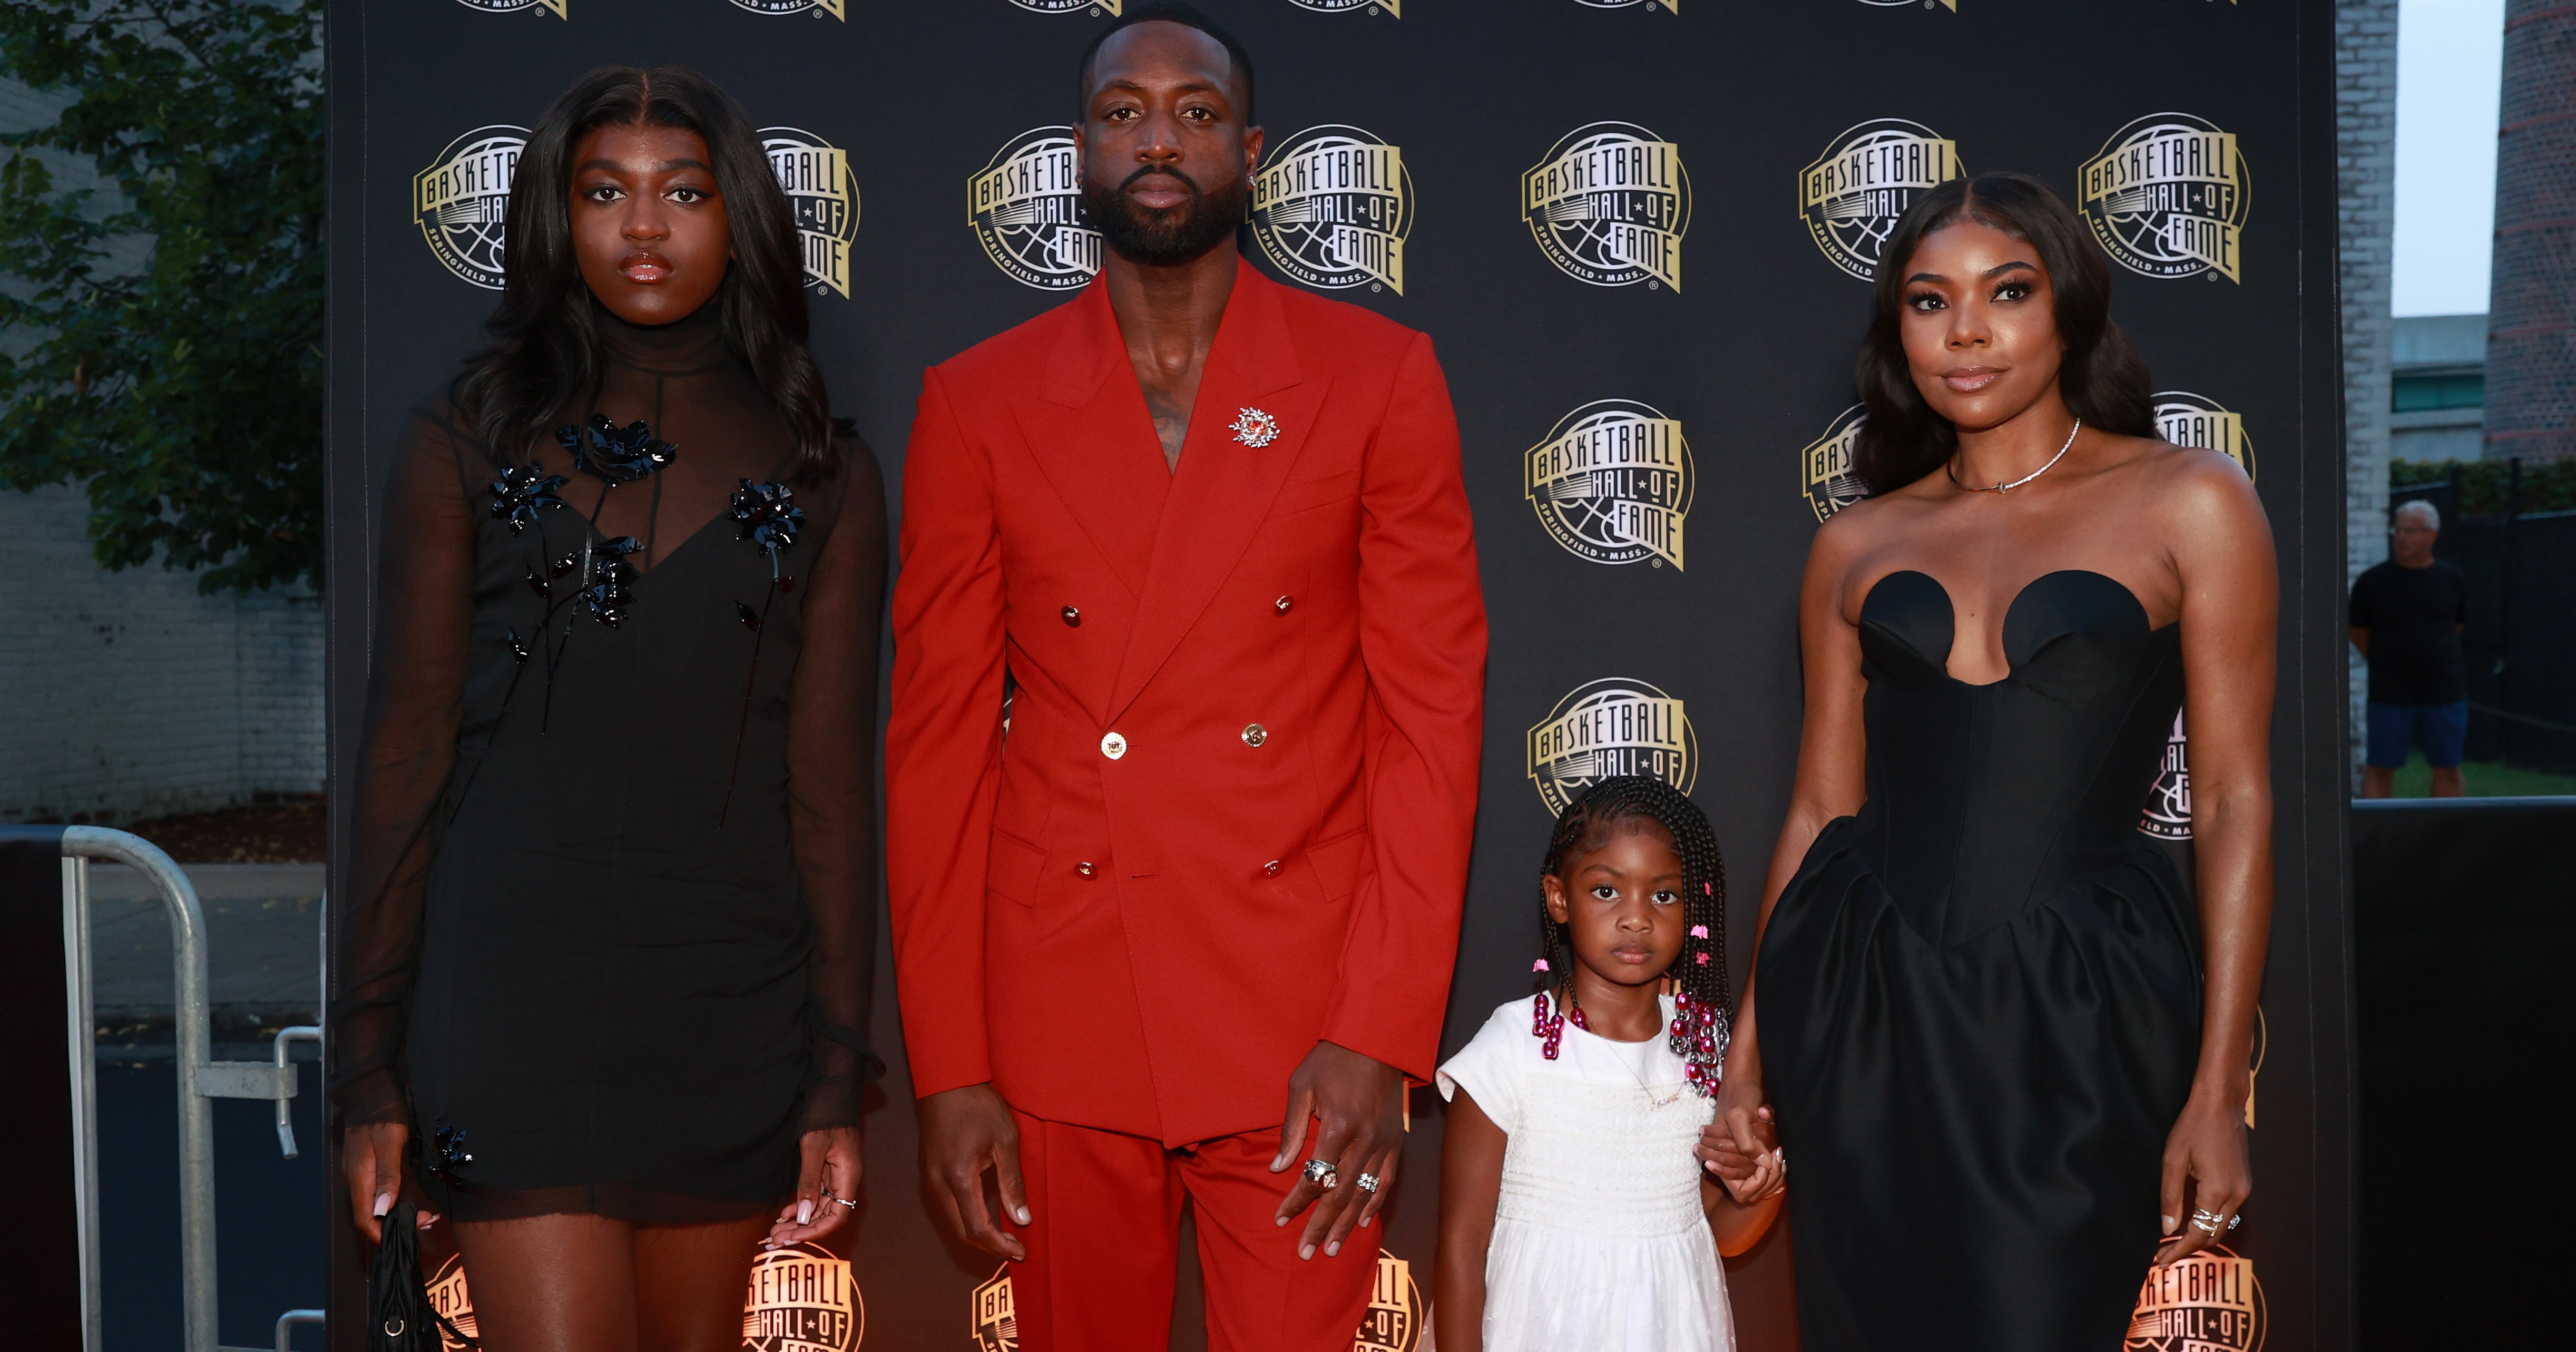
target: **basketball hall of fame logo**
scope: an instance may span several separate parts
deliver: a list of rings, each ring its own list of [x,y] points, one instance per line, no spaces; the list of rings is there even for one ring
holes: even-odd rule
[[[1087,11],[1094,15],[1119,16],[1123,0],[1009,0],[1016,7],[1033,12],[1051,14],[1080,13]]]
[[[2218,450],[2236,461],[2252,479],[2256,472],[2256,462],[2240,416],[2201,394],[2177,390],[2155,392],[2152,397],[2157,436],[2174,445]]]
[[[1252,181],[1251,228],[1264,253],[1276,267],[1301,283],[1318,288],[1339,289],[1371,284],[1403,292],[1404,246],[1413,222],[1414,193],[1401,148],[1359,127],[1328,124],[1299,131],[1266,154]]]
[[[1297,8],[1320,13],[1345,13],[1364,12],[1373,16],[1382,13],[1391,17],[1401,18],[1400,8],[1401,0],[1289,0]]]
[[[806,284],[817,294],[835,293],[849,297],[851,251],[860,215],[860,197],[846,152],[799,128],[778,126],[757,131],[771,167],[795,212]]]
[[[460,1257],[451,1253],[424,1283],[426,1299],[431,1309],[446,1320],[453,1329],[441,1328],[439,1335],[443,1352],[469,1352],[470,1346],[458,1337],[475,1338],[479,1333],[479,1327],[472,1305]]]
[[[854,1352],[863,1342],[865,1321],[864,1304],[853,1277],[850,1262],[815,1244],[801,1244],[762,1252],[752,1265],[743,1323],[745,1352]]]
[[[506,215],[511,184],[529,132],[526,128],[501,123],[474,128],[448,143],[431,164],[414,175],[414,216],[435,258],[453,274],[477,286],[497,290],[503,286]]]
[[[1565,695],[1526,736],[1526,772],[1551,813],[1561,815],[1579,792],[1602,779],[1626,775],[1651,775],[1688,794],[1696,778],[1697,742],[1683,701],[1644,681],[1614,677],[1589,681]]]
[[[736,7],[757,14],[772,16],[789,16],[799,14],[811,14],[816,17],[827,15],[834,19],[845,21],[845,0],[731,0]]]
[[[969,223],[993,264],[1017,282],[1044,290],[1071,290],[1085,285],[1101,268],[1102,236],[1090,223],[1081,205],[1079,160],[1070,127],[1056,124],[1027,130],[1003,145],[969,181]]]
[[[1684,568],[1686,520],[1695,486],[1693,464],[1681,423],[1644,403],[1612,399],[1584,404],[1560,418],[1542,442],[1525,452],[1525,495],[1550,536],[1570,553],[1599,564],[1626,564],[1645,559]]]
[[[1380,1249],[1370,1301],[1354,1339],[1352,1352],[1413,1352],[1419,1347],[1425,1302],[1410,1272],[1410,1263]]]
[[[1857,434],[1866,417],[1864,406],[1855,404],[1837,415],[1820,437],[1800,450],[1803,491],[1819,523],[1869,493],[1854,471]]]
[[[2251,1261],[2215,1244],[2162,1268],[2150,1269],[2122,1345],[2123,1352],[2260,1352],[2268,1326],[2266,1302]]]
[[[1566,133],[1523,177],[1522,213],[1543,253],[1559,271],[1599,287],[1647,284],[1680,290],[1681,248],[1691,212],[1691,188],[1678,146],[1642,127],[1622,122],[1595,122]]]
[[[1588,8],[1613,9],[1641,7],[1648,12],[1678,12],[1679,0],[1576,0],[1576,3]]]
[[[1906,8],[1918,6],[1925,8],[1932,8],[1936,0],[1860,0],[1860,3],[1873,7],[1890,8]],[[1956,13],[1958,6],[1958,0],[1937,0],[1942,7]]]
[[[1818,248],[1842,271],[1865,282],[1873,279],[1887,237],[1917,194],[1963,174],[1955,144],[1919,123],[1897,119],[1876,119],[1846,129],[1829,149],[1800,172],[1799,212]]]
[[[468,8],[489,13],[507,13],[538,10],[550,13],[559,19],[568,19],[567,8],[568,0],[458,0]]]
[[[1425,1303],[1410,1273],[1409,1263],[1381,1250],[1369,1304],[1353,1339],[1352,1352],[1415,1352],[1419,1346]],[[1017,1352],[1019,1341],[1012,1281],[1007,1264],[971,1292],[971,1332],[976,1352]]]
[[[2177,279],[2203,274],[2239,282],[2241,238],[2249,207],[2248,175],[2236,136],[2195,115],[2167,112],[2138,118],[2119,129],[2079,171],[2080,205],[2105,251],[2123,266],[2148,277]]]
[[[977,1352],[1016,1352],[1019,1345],[1012,1281],[1007,1263],[989,1279],[976,1287],[971,1294],[972,1334]]]
[[[856,1352],[864,1338],[865,1308],[849,1261],[814,1243],[760,1252],[751,1263],[743,1316],[743,1352]],[[425,1283],[429,1304],[465,1337],[477,1337],[479,1329],[461,1260],[452,1254]],[[469,1345],[441,1330],[444,1352],[470,1352]]]
[[[2172,841],[2187,841],[2193,839],[2186,735],[2182,712],[2178,710],[2158,767],[2158,773],[2150,789],[2139,826],[2141,832],[2155,838]]]

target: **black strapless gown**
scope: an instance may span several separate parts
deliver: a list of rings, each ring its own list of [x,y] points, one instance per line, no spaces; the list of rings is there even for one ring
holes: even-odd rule
[[[1971,686],[1946,675],[1956,620],[1947,592],[1932,577],[1908,570],[1881,579],[1862,606],[1868,799],[1860,814],[1830,823],[1779,900],[1762,941],[1758,970],[1759,1030],[1767,1085],[1794,1170],[1789,1190],[1802,1342],[1808,1352],[2114,1352],[2159,1237],[2160,1156],[2194,1075],[2202,1014],[2198,926],[2179,876],[2135,830],[2182,695],[2179,625],[2157,629],[2121,583],[2086,570],[2049,573],[2025,587],[2004,616],[2007,679]]]

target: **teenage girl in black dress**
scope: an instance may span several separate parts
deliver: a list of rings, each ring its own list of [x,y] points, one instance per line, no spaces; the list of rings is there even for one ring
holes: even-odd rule
[[[495,344],[414,420],[388,478],[368,716],[358,784],[336,1043],[345,1168],[359,1227],[372,1238],[409,1176],[456,1231],[485,1348],[733,1348],[757,1246],[813,1239],[845,1221],[859,1182],[859,1091],[878,1066],[863,1037],[873,964],[873,737],[885,537],[881,480],[870,453],[834,420],[809,353],[795,221],[748,120],[720,89],[686,70],[597,70],[561,97],[531,136],[513,182]]]
[[[2155,439],[2146,367],[2108,317],[2108,266],[2077,216],[2038,179],[1991,173],[1926,193],[1897,224],[1876,281],[1876,317],[1858,369],[1868,415],[1855,466],[1873,494],[1826,523],[1813,545],[1800,601],[1806,701],[1796,789],[1771,870],[1763,934],[1723,1078],[1712,1164],[1752,1192],[1794,1158],[1799,1184],[1790,1191],[1802,1343],[1809,1352],[2106,1352],[2118,1346],[2147,1267],[2202,1248],[2231,1228],[2250,1187],[2243,1109],[2271,901],[2269,738],[2278,604],[2273,544],[2250,480],[2224,455]],[[2189,730],[2198,902],[2136,827],[2179,705]],[[1765,1098],[1776,1114],[1780,1156],[1766,1160]]]

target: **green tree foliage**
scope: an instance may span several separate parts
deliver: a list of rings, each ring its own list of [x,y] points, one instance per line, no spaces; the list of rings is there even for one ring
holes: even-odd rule
[[[53,125],[0,138],[0,329],[36,343],[17,357],[0,353],[0,476],[22,491],[62,482],[86,482],[96,558],[115,569],[160,556],[169,567],[199,571],[200,591],[249,591],[303,579],[319,588],[322,565],[323,101],[319,49],[323,0],[6,0],[0,3],[0,72],[37,89],[77,95]],[[49,164],[86,158],[113,192],[60,186]]]
[[[2512,466],[2506,460],[2484,459],[2465,461],[2391,461],[2391,488],[2446,482],[2457,473],[2459,484],[2459,515],[2464,518],[2501,517],[2506,513],[2508,494],[2514,490]],[[2525,514],[2576,509],[2576,460],[2526,462],[2522,466],[2515,512]]]

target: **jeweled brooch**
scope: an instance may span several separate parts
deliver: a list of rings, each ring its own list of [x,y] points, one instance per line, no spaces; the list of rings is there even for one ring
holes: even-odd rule
[[[1235,440],[1242,444],[1257,448],[1266,446],[1276,439],[1280,431],[1278,421],[1268,412],[1255,408],[1239,408],[1238,417],[1230,426]]]

